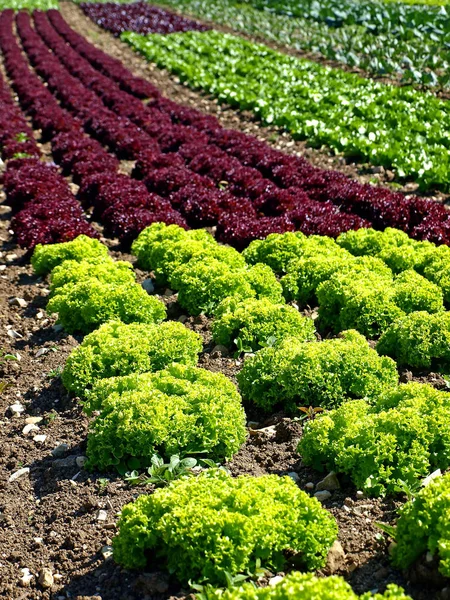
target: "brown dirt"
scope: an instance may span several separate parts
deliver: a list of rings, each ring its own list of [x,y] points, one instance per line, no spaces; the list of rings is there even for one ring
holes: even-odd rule
[[[270,145],[289,154],[304,155],[313,165],[326,169],[336,169],[363,183],[371,183],[392,187],[392,174],[381,167],[376,167],[366,164],[359,164],[340,156],[333,155],[326,149],[317,149],[308,147],[306,142],[294,140],[288,133],[275,127],[264,126],[256,120],[250,111],[239,112],[225,104],[221,104],[213,97],[201,92],[192,90],[180,83],[178,78],[148,62],[124,43],[96,25],[84,15],[79,7],[73,3],[61,2],[60,7],[61,13],[68,23],[72,27],[99,48],[120,60],[136,75],[150,79],[164,95],[179,103],[199,109],[218,118],[221,124],[225,127],[242,131],[265,141]],[[420,194],[415,183],[407,183],[403,186],[395,185],[395,190],[403,191],[408,194],[417,193],[442,202],[446,202],[449,196],[438,191]]]
[[[81,465],[85,452],[89,421],[82,413],[78,401],[67,394],[58,375],[71,351],[82,338],[67,335],[45,311],[48,281],[34,275],[27,254],[13,243],[9,229],[10,209],[2,205],[0,213],[0,349],[20,356],[20,360],[0,364],[0,380],[10,384],[0,395],[0,597],[9,600],[166,600],[185,597],[190,593],[163,571],[150,565],[146,573],[137,573],[123,570],[101,552],[112,543],[119,509],[143,491],[151,493],[152,489],[131,487],[115,473],[88,473]],[[355,498],[356,490],[342,476],[340,489],[324,504],[338,520],[340,540],[346,555],[345,563],[336,571],[347,578],[357,592],[384,588],[390,581],[403,585],[415,600],[438,598],[445,583],[436,576],[436,565],[422,562],[412,572],[403,574],[391,567],[387,550],[388,541],[375,526],[376,521],[392,522],[399,502]],[[290,474],[297,479],[301,489],[308,489],[325,475],[303,467],[296,449],[302,424],[279,413],[267,419],[248,407],[249,433],[247,441],[228,466],[233,475]],[[178,319],[202,335],[205,347],[199,365],[210,370],[224,373],[234,381],[241,362],[229,355],[223,356],[211,340],[211,320],[203,316],[187,318],[176,301],[176,295],[160,290],[172,319]],[[402,378],[426,380],[439,387],[447,385],[439,375],[414,374],[404,371]],[[37,581],[41,568],[50,568],[54,576],[53,587],[46,589]],[[132,59],[142,69],[142,60],[116,41],[115,51],[130,63]],[[116,240],[104,239],[116,259],[133,260],[131,256],[120,251]],[[35,431],[23,434],[26,418],[42,417]],[[182,99],[199,100],[184,88],[171,83]],[[18,401],[26,408],[20,416],[14,416],[8,408]],[[31,470],[16,481],[8,482],[10,476],[24,466]],[[22,569],[29,569],[33,577],[28,586],[22,586]],[[22,308],[16,305],[14,298],[23,298],[28,304]],[[97,520],[99,510],[106,510],[106,521]],[[49,145],[43,145],[44,158],[50,160]],[[138,282],[149,275],[137,269]],[[45,441],[34,441],[35,435],[46,435]],[[232,111],[225,110],[228,119],[232,119]],[[21,337],[10,337],[10,329]],[[59,456],[51,454],[58,446]],[[0,191],[0,203],[5,198]]]

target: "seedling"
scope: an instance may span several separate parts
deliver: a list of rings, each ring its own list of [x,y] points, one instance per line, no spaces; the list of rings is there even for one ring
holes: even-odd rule
[[[299,407],[299,410],[304,413],[299,419],[300,420],[314,420],[319,413],[323,412],[324,409],[320,407],[316,407],[311,406],[307,407]]]
[[[192,475],[192,469],[197,465],[197,461],[194,457],[189,457],[182,459],[177,455],[171,456],[169,463],[164,463],[164,459],[155,454],[151,459],[152,464],[147,470],[147,474],[144,473],[140,474],[136,470],[126,473],[125,478],[131,485],[146,485],[153,484],[156,486],[165,486],[177,479]]]

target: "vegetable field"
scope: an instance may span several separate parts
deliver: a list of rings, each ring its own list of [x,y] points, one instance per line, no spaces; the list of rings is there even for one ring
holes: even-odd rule
[[[56,600],[188,600],[448,600],[450,585],[450,262],[450,95],[448,91],[449,8],[446,2],[259,0],[165,0],[159,4],[3,0],[0,5],[0,272],[2,339],[0,346],[0,596],[9,599]]]

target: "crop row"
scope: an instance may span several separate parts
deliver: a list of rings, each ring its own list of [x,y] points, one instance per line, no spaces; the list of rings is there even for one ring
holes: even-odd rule
[[[8,168],[3,181],[5,190],[14,214],[11,225],[14,230],[19,244],[32,248],[38,243],[53,243],[72,239],[81,234],[96,236],[95,232],[88,223],[79,204],[74,197],[67,183],[53,166],[39,161],[40,151],[34,138],[33,133],[17,105],[13,101],[6,83],[0,79],[0,142],[2,159],[8,161]],[[41,96],[30,110],[39,110],[43,99]],[[42,114],[40,123],[44,128],[45,114]],[[8,42],[6,37],[2,43],[7,48]]]
[[[335,60],[348,66],[362,69],[376,76],[392,75],[399,78],[404,83],[418,84],[433,87],[448,86],[449,80],[448,70],[450,63],[450,55],[448,49],[442,39],[444,35],[423,32],[421,37],[411,36],[403,38],[390,31],[379,31],[375,34],[359,24],[345,24],[339,27],[328,26],[327,22],[313,20],[299,15],[295,16],[277,13],[270,10],[259,10],[252,5],[231,0],[220,0],[213,2],[209,0],[162,0],[160,4],[199,18],[230,27],[236,31],[266,39],[305,52],[312,52],[331,60]]]
[[[243,442],[244,424],[239,394],[222,375],[208,373],[194,366],[201,346],[198,336],[178,323],[154,325],[135,312],[131,323],[107,322],[88,336],[69,358],[62,376],[65,386],[82,398],[86,412],[98,411],[89,435],[88,446],[89,468],[141,468],[148,464],[156,446],[166,457],[177,451],[181,456],[194,452],[220,459],[231,456]],[[312,322],[298,314],[298,321],[275,342],[246,359],[238,378],[244,399],[249,402],[243,382],[256,360],[272,349],[291,364],[289,373],[284,373],[280,359],[271,358],[265,365],[276,376],[276,385],[297,385],[296,398],[300,402],[312,400],[304,395],[315,389],[321,401],[334,393],[341,406],[306,424],[299,450],[305,463],[319,467],[324,464],[352,477],[358,487],[373,495],[396,491],[400,481],[411,486],[433,468],[446,468],[450,458],[441,443],[448,436],[449,394],[421,384],[399,385],[394,362],[376,355],[362,335],[350,331],[335,340],[312,341]],[[295,487],[273,476],[266,479],[238,478],[232,485],[228,475],[212,472],[180,482],[124,508],[115,542],[115,558],[126,567],[145,567],[144,550],[155,546],[181,580],[207,578],[213,583],[223,584],[228,560],[220,553],[205,561],[205,549],[217,533],[200,547],[190,545],[189,557],[175,565],[171,561],[173,546],[159,529],[161,525],[154,503],[167,496],[164,515],[170,514],[172,498],[177,502],[177,529],[170,519],[170,529],[191,540],[189,531],[218,521],[217,496],[226,504],[230,484],[235,499],[242,485],[245,496],[250,498],[263,485],[267,509],[263,518],[274,532],[273,543],[282,544],[284,527],[295,517],[297,531],[304,526],[293,508],[299,503],[304,506],[308,496],[293,491]],[[58,311],[61,322],[72,331],[76,315],[95,313],[96,293],[88,297],[80,290],[97,289],[103,308],[110,305],[111,291],[107,286],[137,285],[129,281],[131,269],[110,259],[101,243],[80,237],[74,243],[36,248],[32,262],[39,275],[51,270],[51,298],[47,310]],[[239,262],[237,251],[219,245],[203,230],[189,232],[155,223],[140,235],[133,247],[141,266],[150,270],[152,259],[163,271],[156,276],[165,282],[170,271],[170,285],[184,279],[185,290],[194,295],[204,277],[194,282],[197,264],[228,265],[228,275],[223,282],[238,278],[239,269],[247,271],[246,281],[251,282],[251,265]],[[251,327],[261,337],[278,332],[288,322],[286,306],[277,296],[275,279],[269,297],[241,304],[248,312],[243,327]],[[313,502],[309,508],[319,526],[308,525],[308,542],[302,547],[305,569],[320,566],[333,539],[333,525]],[[288,250],[299,260],[299,248],[292,245],[295,237],[306,254],[320,251],[320,247],[339,248],[333,240],[287,234],[254,243],[260,253],[263,245],[272,250],[272,258],[287,260]],[[412,544],[400,517],[398,546],[393,559],[401,567],[411,563],[426,549],[437,524],[430,524]],[[235,320],[240,301],[252,291],[241,286],[221,290],[221,307],[215,311],[218,326],[212,329],[218,337]],[[228,533],[231,544],[227,552],[236,557],[230,575],[253,569],[254,527],[265,540],[266,557],[273,547],[252,519],[244,539],[250,563],[237,560],[237,537]],[[274,488],[291,510],[281,518],[271,499]],[[266,310],[274,300],[272,314],[277,314],[278,321],[271,330]],[[103,315],[104,320],[121,317],[113,298],[111,312]],[[151,533],[152,544],[138,542],[138,527],[146,537]],[[158,323],[164,312],[154,310],[145,314]],[[219,290],[216,280],[206,282],[212,296]],[[254,383],[271,380],[260,368]],[[422,496],[443,487],[439,479]],[[214,507],[204,495],[214,489]],[[298,539],[288,538],[291,548],[297,549]],[[242,258],[250,258],[255,249],[250,246]],[[254,285],[267,285],[268,273]],[[370,419],[372,436],[367,435],[367,424]],[[410,290],[409,297],[415,297],[417,286]],[[440,250],[429,246],[430,255]],[[388,232],[383,239],[400,234]],[[327,435],[330,442],[318,444]],[[232,522],[240,517],[233,511]],[[431,447],[441,449],[430,454]],[[345,401],[356,396],[362,399]]]
[[[422,188],[435,188],[450,189],[449,167],[450,161],[450,111],[448,103],[429,94],[409,89],[387,85],[281,53],[265,46],[234,36],[213,31],[203,32],[189,32],[167,36],[155,34],[144,36],[133,33],[124,33],[121,37],[150,60],[176,74],[184,82],[195,88],[204,90],[233,106],[252,111],[265,123],[277,125],[286,129],[296,138],[304,139],[314,146],[327,146],[335,151],[359,160],[363,160],[392,169],[400,180],[411,179],[418,182]]]
[[[153,33],[167,34],[192,30],[205,31],[210,28],[190,19],[140,1],[125,5],[106,2],[101,4],[91,3],[81,3],[81,8],[86,15],[99,26],[117,36],[126,31],[133,31],[144,34]]]
[[[31,27],[27,15],[18,15],[18,29],[39,73],[49,84],[49,89],[58,96],[62,104],[82,122],[86,131],[122,157],[137,159],[135,175],[143,180],[152,194],[164,195],[165,209],[168,201],[181,212],[192,226],[218,225],[217,238],[241,248],[257,237],[263,237],[271,232],[299,229],[305,232],[336,235],[350,228],[373,225],[378,228],[390,226],[404,229],[414,237],[430,239],[439,243],[447,241],[448,214],[443,206],[428,200],[405,197],[401,194],[351,181],[341,173],[316,169],[303,159],[278,152],[252,137],[236,132],[222,129],[216,120],[162,98],[154,87],[132,76],[120,65],[93,47],[68,28],[57,12],[51,10],[48,14],[52,23],[76,51],[71,49],[49,24],[47,17],[39,12],[35,14],[36,27],[58,55],[52,54]],[[85,176],[79,194],[91,205],[98,197],[101,204],[97,213],[101,218],[106,207],[119,201],[121,187],[128,186],[128,203],[139,194],[146,195],[143,186],[116,172],[117,164],[107,154],[108,170],[101,162],[89,160],[89,150],[76,154],[67,129],[73,120],[61,118],[60,123],[67,135],[53,142],[55,160],[62,161],[61,151],[69,152],[68,169],[72,159],[84,161],[85,167],[77,167],[76,176]],[[142,228],[161,217],[155,207],[147,195],[147,207],[137,204],[144,212],[120,211],[111,227],[114,234],[129,242]],[[26,84],[19,94],[20,80],[34,75],[23,72],[15,85],[20,97],[35,88]],[[53,101],[55,111],[48,109],[49,115],[68,114]],[[152,102],[145,106],[137,97],[145,94],[153,96]],[[75,127],[81,144],[88,144],[88,139]],[[85,84],[69,74],[58,58]],[[104,199],[99,198],[100,186],[106,186]],[[178,224],[182,217],[177,213],[170,213]],[[25,61],[16,47],[17,60]],[[104,173],[87,177],[96,169]]]

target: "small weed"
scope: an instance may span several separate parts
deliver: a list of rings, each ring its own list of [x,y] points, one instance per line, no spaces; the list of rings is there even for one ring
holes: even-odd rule
[[[54,369],[50,370],[47,375],[47,378],[52,379],[59,377],[62,373],[63,369],[61,366],[59,366]]]
[[[304,414],[297,419],[299,420],[314,420],[317,415],[317,414],[322,413],[324,409],[320,407],[316,407],[311,406],[307,407],[299,407],[299,410],[303,412]]]
[[[144,473],[140,474],[136,470],[126,473],[125,480],[132,485],[144,485],[153,484],[157,486],[164,486],[173,481],[182,477],[188,476],[192,474],[192,468],[197,465],[197,460],[189,457],[182,459],[177,455],[173,455],[170,459],[169,463],[164,463],[164,459],[155,454],[151,459],[152,464],[147,470],[147,474]]]

